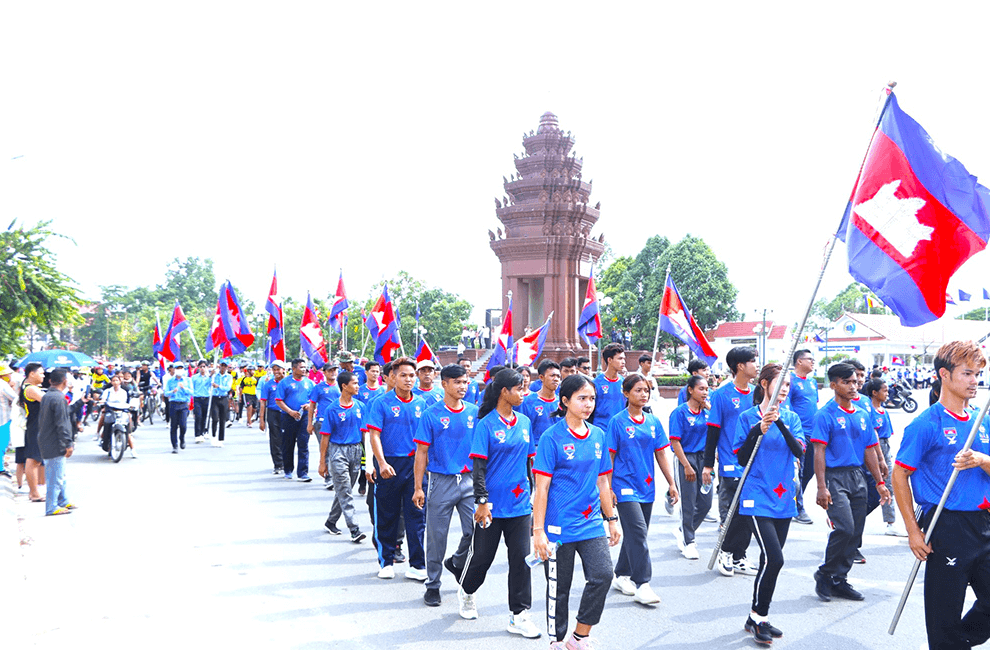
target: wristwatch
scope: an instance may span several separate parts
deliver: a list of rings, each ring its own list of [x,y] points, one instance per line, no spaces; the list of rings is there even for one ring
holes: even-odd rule
[[[483,505],[488,503],[488,498],[486,497],[481,497],[475,500],[477,506],[478,505]]]
[[[610,517],[605,517],[603,514],[603,518],[608,522],[617,521],[619,516],[615,515],[614,515]]]

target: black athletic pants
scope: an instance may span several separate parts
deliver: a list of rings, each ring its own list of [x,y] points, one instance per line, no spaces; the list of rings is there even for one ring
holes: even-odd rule
[[[474,594],[484,582],[496,554],[500,540],[504,537],[508,559],[508,602],[510,611],[515,615],[530,609],[532,604],[531,581],[531,570],[524,560],[530,550],[531,530],[531,514],[516,517],[504,518],[493,518],[486,529],[475,523],[472,542],[469,548],[462,574],[461,588],[468,594]]]
[[[575,554],[580,556],[586,581],[576,619],[577,623],[594,626],[599,623],[611,581],[613,568],[607,539],[604,535],[591,539],[565,543],[557,548],[554,557],[544,563],[547,580],[548,633],[555,636],[558,641],[564,641],[567,636],[569,595],[574,571]]]
[[[774,518],[750,516],[743,518],[748,520],[761,552],[758,572],[755,579],[752,609],[755,613],[761,616],[767,616],[779,573],[784,563],[782,548],[786,540],[791,518]]]
[[[211,405],[211,428],[213,437],[217,437],[220,442],[224,441],[224,434],[229,415],[229,402],[228,398],[225,394],[224,396],[215,396]],[[219,436],[217,436],[218,428],[219,426]]]
[[[750,525],[744,517],[738,515],[738,504],[736,510],[729,524],[722,546],[723,551],[732,553],[733,561],[738,561],[745,558],[752,536]],[[719,481],[719,489],[718,493],[720,505],[724,502],[730,506],[739,483],[739,478],[729,477],[721,477]]]
[[[194,397],[194,435],[197,437],[204,435],[206,431],[206,421],[208,413],[209,397]]]
[[[943,510],[930,540],[932,551],[926,561],[924,584],[925,616],[930,650],[967,649],[985,643],[990,637],[990,514],[986,511],[963,511]],[[971,586],[977,601],[966,614],[962,615],[967,586]],[[934,512],[933,507],[921,520],[925,530]]]
[[[282,434],[281,419],[282,411],[276,408],[266,408],[265,414],[270,446],[270,452],[274,467],[277,470],[283,470],[283,459],[281,447],[282,443]]]
[[[859,466],[831,468],[826,469],[826,482],[832,501],[827,512],[833,528],[829,535],[823,564],[819,568],[822,574],[830,576],[835,583],[845,580],[853,564],[855,554],[861,545],[867,509],[867,491],[865,478]]]

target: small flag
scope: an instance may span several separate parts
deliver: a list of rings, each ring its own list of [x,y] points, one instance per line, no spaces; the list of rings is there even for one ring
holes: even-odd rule
[[[338,282],[333,304],[330,311],[329,318],[329,326],[336,332],[342,332],[347,323],[347,317],[346,310],[349,306],[347,299],[341,271]]]
[[[903,360],[898,356],[892,356],[891,363],[892,365],[897,366],[903,366],[904,364]]]
[[[814,341],[820,343],[825,343],[826,339],[821,336],[820,334],[816,334],[814,337]]]
[[[439,360],[429,345],[424,338],[420,338],[418,347],[416,353],[416,360],[417,364],[424,360],[429,360],[433,362],[435,366],[439,367],[440,365]]]
[[[988,292],[988,290],[984,288],[983,291],[983,299],[986,300],[990,300],[990,292]]]
[[[502,365],[503,366],[510,360],[509,355],[509,351],[513,348],[512,325],[512,300],[510,296],[508,305],[508,309],[503,320],[493,351],[486,366],[485,382],[489,379],[487,370],[493,367]]]
[[[316,311],[313,305],[310,294],[307,292],[307,302],[303,312],[300,328],[300,344],[302,352],[317,368],[321,368],[327,361],[327,353],[324,339]]]
[[[952,297],[950,293],[946,292],[945,295],[945,300],[946,304],[956,305],[957,304],[955,300]]]
[[[592,271],[589,276],[585,300],[578,321],[577,331],[586,345],[590,345],[595,340],[602,338],[602,331],[599,306],[592,268]]]
[[[161,353],[162,349],[162,336],[160,322],[158,315],[156,311],[156,322],[153,333],[153,357],[158,361],[161,371],[165,371],[165,359]]]
[[[178,301],[176,301],[172,316],[168,327],[162,341],[161,354],[167,361],[174,362],[181,359],[181,353],[178,339],[178,335],[189,328],[189,324],[184,315]]]
[[[717,360],[717,355],[705,337],[704,333],[694,320],[688,308],[681,298],[673,281],[668,272],[660,306],[659,319],[660,329],[680,339],[700,358],[710,366]]]
[[[219,348],[223,359],[243,352],[254,342],[254,337],[250,330],[246,319],[242,317],[241,309],[235,293],[229,281],[225,281],[221,286],[218,296],[218,301],[212,326],[206,342],[206,352]]]
[[[524,366],[532,366],[541,353],[548,333],[550,328],[550,324],[553,317],[553,312],[548,317],[545,323],[522,338],[516,344],[515,349],[516,364]]]
[[[865,306],[869,309],[876,307],[876,304],[872,297],[868,294],[864,295],[865,301]]]
[[[972,295],[961,290],[958,290],[959,300],[962,301],[970,301],[972,297]]]
[[[900,109],[894,94],[890,93],[837,233],[847,243],[850,274],[867,286],[897,315],[904,326],[917,326],[937,319],[945,313],[948,282],[957,269],[974,254],[984,249],[990,236],[990,190],[979,184],[960,162],[937,149],[927,132],[914,120]]]
[[[265,355],[267,364],[275,360],[285,361],[284,334],[282,305],[277,290],[277,275],[273,270],[273,279],[268,297],[266,301],[265,308],[269,315],[267,326],[268,348]]]

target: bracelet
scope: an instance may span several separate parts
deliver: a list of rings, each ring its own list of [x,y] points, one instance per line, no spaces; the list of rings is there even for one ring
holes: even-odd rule
[[[880,486],[885,486],[885,482],[884,481],[880,481],[875,484],[879,487]]]
[[[614,515],[610,517],[603,517],[607,522],[611,522],[619,520],[617,515]]]

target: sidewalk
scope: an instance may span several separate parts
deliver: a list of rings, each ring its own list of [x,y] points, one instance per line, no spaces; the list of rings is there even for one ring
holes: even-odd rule
[[[16,490],[14,480],[0,475],[0,566],[2,570],[0,577],[3,587],[0,591],[0,614],[5,620],[15,622],[20,620],[21,604],[23,597],[23,588],[25,577],[24,564],[20,546],[21,534],[15,504]],[[13,453],[4,457],[9,459],[9,472],[14,473]],[[17,624],[5,626],[6,630],[16,632]]]

